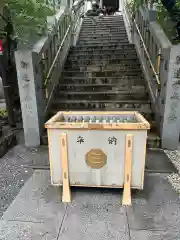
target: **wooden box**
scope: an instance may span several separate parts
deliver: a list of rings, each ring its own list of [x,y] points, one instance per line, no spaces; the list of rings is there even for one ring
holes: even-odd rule
[[[45,125],[48,132],[49,158],[50,162],[51,180],[52,184],[58,186],[63,185],[63,201],[70,201],[70,186],[106,187],[125,188],[130,190],[130,188],[143,189],[147,134],[147,131],[150,127],[149,123],[145,120],[143,116],[137,112],[96,112],[59,112],[48,121]],[[127,198],[124,202],[128,202]]]

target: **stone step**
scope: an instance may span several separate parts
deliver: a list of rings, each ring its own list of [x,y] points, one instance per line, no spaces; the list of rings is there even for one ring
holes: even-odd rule
[[[81,31],[87,30],[91,28],[91,29],[93,28],[101,30],[116,29],[126,29],[126,27],[124,23],[120,21],[118,22],[102,22],[96,21],[93,21],[89,22],[83,22],[82,25],[80,32]]]
[[[93,71],[92,73],[92,70],[88,71],[81,71],[83,72],[75,71],[64,71],[62,74],[62,76],[75,77],[87,77],[89,76],[90,78],[95,77],[108,77],[129,76],[138,76],[142,77],[143,75],[141,69],[136,69],[132,71],[125,70],[125,71],[122,70],[118,72],[116,71]]]
[[[126,30],[126,26],[124,24],[120,23],[96,23],[98,24],[91,22],[93,23],[83,23],[81,28],[80,32],[84,31],[88,31],[90,29],[96,29],[100,31],[104,31],[102,30],[106,31],[110,30],[115,31],[118,29],[119,32],[122,28],[122,30]]]
[[[88,36],[86,37],[79,37],[78,40],[78,44],[80,41],[81,45],[83,42],[87,42],[88,40],[89,44],[100,43],[108,43],[108,44],[121,42],[123,45],[124,43],[127,44],[129,43],[127,35],[121,35],[123,36],[114,37],[114,38],[107,36],[106,38],[105,36],[99,37],[94,39]]]
[[[123,20],[123,15],[119,15],[117,16],[113,15],[109,15],[107,16],[103,16],[99,17],[101,16],[97,17],[99,16],[96,17],[104,21],[113,20],[119,20],[117,19]],[[88,21],[91,20],[91,16],[86,16],[84,19],[84,21]]]
[[[118,49],[85,49],[87,50],[80,48],[76,48],[78,49],[74,49],[70,50],[69,55],[69,56],[74,54],[75,55],[83,55],[88,56],[86,55],[90,56],[97,55],[103,57],[111,56],[124,55],[136,56],[136,60],[137,58],[138,60],[136,50],[134,49],[123,49],[125,50],[121,49],[117,48]]]
[[[88,33],[86,32],[94,31],[98,33],[102,33],[106,32],[113,33],[111,32],[116,33],[118,33],[122,31],[125,31],[126,33],[126,29],[125,25],[123,26],[120,25],[116,26],[111,25],[113,26],[108,25],[110,26],[106,25],[102,26],[103,25],[99,26],[101,25],[92,25],[90,26],[85,26],[81,28],[80,33]]]
[[[103,23],[97,24],[99,23],[95,24],[97,23],[83,23],[82,26],[81,31],[87,31],[95,29],[98,29],[100,31],[104,30],[106,31],[110,30],[119,32],[121,29],[125,30],[126,28],[124,24],[120,23]]]
[[[81,56],[84,54],[79,54],[71,53],[67,59],[66,64],[65,62],[65,67],[84,67],[88,66],[100,67],[110,65],[115,66],[124,66],[132,68],[139,68],[141,65],[139,61],[139,59],[138,61],[135,54],[134,54],[132,59],[130,59],[131,54],[124,53],[124,55],[123,56],[115,55],[114,59],[110,54],[106,54],[106,59],[103,55],[97,54],[96,53],[91,55],[89,52],[87,56],[86,54],[84,58]],[[125,57],[127,56],[128,58]],[[122,56],[122,60],[121,58]]]
[[[81,67],[90,66],[88,67],[99,66],[97,67],[102,66],[113,65],[117,65],[119,68],[119,65],[130,67],[134,69],[135,68],[140,68],[141,65],[140,64],[138,60],[136,63],[135,58],[131,60],[132,59],[121,59],[123,60],[117,59],[95,59],[90,59],[84,58],[86,59],[81,58],[77,59],[72,58],[68,58],[65,64],[65,68],[68,67]]]
[[[96,37],[86,36],[87,37],[83,36],[79,36],[78,41],[81,42],[87,42],[85,41],[92,42],[101,42],[99,41],[105,42],[109,42],[113,41],[113,42],[117,41],[121,41],[125,42],[124,41],[128,42],[128,38],[127,35],[123,34],[125,35],[119,36],[100,36]]]
[[[100,17],[93,17],[95,18],[88,16],[90,17],[86,17],[83,19],[83,23],[88,23],[93,21],[94,18],[97,22],[102,22],[106,23],[109,22],[111,23],[114,22],[112,23],[117,22],[123,22],[124,24],[124,20],[123,16],[113,16],[109,17],[111,16],[107,17],[108,16]]]
[[[123,88],[127,88],[130,89],[134,86],[143,86],[145,85],[145,81],[143,76],[140,77],[136,76],[127,76],[121,75],[123,76],[111,77],[86,77],[78,77],[74,76],[70,77],[62,77],[60,80],[59,86],[64,85],[68,86],[69,83],[70,87],[72,85],[76,85],[78,84],[85,87],[88,87],[88,85],[92,86],[97,85],[104,87],[104,85],[110,84],[110,85],[119,87]]]
[[[128,37],[126,33],[121,34],[113,35],[107,34],[101,35],[95,34],[79,35],[78,40],[79,41],[95,41],[100,40],[104,42],[109,41],[124,41],[126,40],[127,42],[128,38]]]
[[[100,45],[105,44],[103,45],[108,44],[108,45],[111,44],[127,44],[129,43],[128,39],[123,39],[119,40],[120,39],[116,40],[103,40],[105,41],[101,40],[88,40],[90,41],[86,40],[88,41],[84,40],[78,40],[77,43],[79,45],[94,45],[92,44],[96,45]]]
[[[101,17],[95,16],[94,17],[90,17],[86,18],[83,19],[83,24],[91,23],[95,21],[98,23],[102,23],[106,24],[107,23],[112,23],[110,24],[115,23],[124,23],[124,18],[120,17],[112,18],[105,18]]]
[[[123,21],[110,22],[106,22],[95,20],[96,21],[92,20],[88,22],[85,22],[83,21],[81,30],[83,30],[91,27],[107,29],[108,28],[125,28],[125,25]]]
[[[95,46],[95,45],[90,46],[92,45],[87,46],[77,45],[71,48],[70,51],[86,51],[86,52],[90,51],[99,50],[99,51],[104,50],[104,51],[111,50],[131,51],[136,51],[134,44],[127,43],[129,44],[111,44],[103,46],[105,45],[101,44],[103,45],[99,45]]]
[[[94,18],[92,18],[88,21],[83,21],[82,26],[82,27],[95,26],[101,26],[108,27],[108,26],[112,27],[116,27],[125,26],[124,22],[123,20],[119,20],[118,22],[118,20],[114,21],[115,20],[111,21],[104,21],[100,19]]]
[[[127,41],[128,37],[126,33],[111,34],[107,33],[106,35],[106,33],[102,34],[91,33],[89,34],[80,34],[78,39],[80,40],[78,41],[83,40],[101,40],[103,41],[110,40],[108,41],[113,40],[118,40],[120,41],[124,39],[124,40],[126,39]]]
[[[109,28],[108,30],[108,28],[104,29],[100,28],[87,28],[89,29],[84,29],[81,31],[80,32],[80,36],[83,35],[81,36],[86,36],[88,34],[92,35],[94,34],[100,36],[98,35],[102,36],[101,35],[103,36],[108,34],[111,35],[116,35],[118,36],[124,33],[125,34],[127,33],[126,28],[119,28],[113,29]]]
[[[140,90],[142,89],[133,91],[120,89],[121,90],[111,90],[113,89],[107,90],[106,91],[102,88],[97,90],[96,88],[92,91],[70,91],[65,90],[67,91],[60,90],[56,92],[56,98],[57,96],[59,100],[63,99],[63,100],[67,99],[68,100],[87,100],[92,101],[90,100],[104,101],[109,101],[113,100],[114,101],[123,101],[139,103],[149,103],[148,97],[148,93],[143,90],[144,91]]]
[[[80,31],[80,35],[93,34],[93,33],[99,35],[103,34],[101,35],[107,34],[118,35],[122,33],[127,33],[127,31],[125,27],[118,28],[120,27],[112,28],[92,27],[88,27],[90,28],[85,28]]]
[[[69,92],[65,91],[61,94],[60,98],[56,99],[54,105],[63,104],[61,103],[70,104],[80,104],[78,103],[89,104],[93,103],[96,104],[111,104],[115,105],[118,104],[122,105],[121,104],[125,105],[128,104],[133,106],[137,105],[139,105],[137,106],[146,104],[149,107],[151,103],[149,99],[147,99],[147,95],[146,94],[145,99],[130,99],[132,98],[126,99],[112,100],[110,99],[105,100],[97,99],[92,101],[88,99],[68,99],[68,94],[72,96],[72,97],[75,96],[80,97],[82,96],[84,98],[88,97],[86,93],[81,93],[81,96],[80,93],[78,92]],[[101,95],[99,92],[95,92],[94,96],[95,95]],[[112,95],[116,95],[115,91]],[[90,94],[92,95],[92,91],[91,93],[89,91],[89,95]],[[102,92],[102,94],[103,96],[104,92]]]
[[[123,19],[123,15],[122,14],[120,15],[108,15],[103,17],[104,21],[110,19],[119,19],[117,18],[122,19]],[[90,17],[88,16],[83,19],[86,20],[90,19]]]
[[[89,62],[96,60],[96,62],[99,61],[103,60],[104,61],[109,61],[109,62],[114,60],[115,62],[117,61],[121,62],[122,61],[126,61],[124,60],[131,61],[129,62],[135,61],[139,63],[139,60],[137,58],[137,54],[135,53],[129,53],[118,52],[114,54],[107,53],[102,54],[94,53],[87,53],[87,54],[84,52],[77,54],[75,52],[73,53],[72,53],[68,56],[67,61],[83,61],[81,60],[87,61],[91,61]]]
[[[82,26],[81,31],[85,30],[89,28],[107,29],[112,28],[110,29],[114,29],[116,28],[121,29],[122,27],[122,29],[126,28],[126,27],[124,23],[125,22],[120,21],[114,22],[106,22],[98,21],[94,20],[96,21],[84,22],[83,21]]]
[[[120,47],[121,49],[124,45],[128,46],[129,45],[133,45],[128,42],[123,42],[125,43],[121,42],[107,43],[101,43],[97,44],[91,43],[85,45],[77,42],[76,46],[74,47],[79,48],[110,48],[108,47],[118,48]]]
[[[64,67],[64,71],[86,71],[90,72],[99,71],[99,72],[102,71],[132,71],[136,70],[135,71],[140,68],[140,64],[134,63],[136,64],[127,64],[119,63],[121,64],[116,64],[104,63],[102,60],[102,63],[96,64],[86,64],[86,63],[82,65],[80,63],[79,65],[75,64],[66,64]]]
[[[55,99],[52,104],[52,108],[54,112],[57,111],[63,110],[68,111],[78,110],[80,109],[88,111],[90,110],[93,111],[138,111],[146,115],[147,120],[153,120],[153,113],[151,109],[151,104],[149,101],[145,100],[140,100],[142,101],[136,100],[78,100],[76,99],[68,100],[64,98],[60,99]]]
[[[67,83],[65,84],[58,84],[57,89],[57,91],[67,91],[84,92],[91,92],[95,90],[101,92],[99,91],[103,91],[107,92],[111,90],[112,91],[119,91],[123,89],[123,91],[129,91],[137,93],[140,92],[146,92],[146,90],[145,86],[141,85],[128,86],[127,84],[122,85],[121,83],[120,87],[118,84],[82,84],[75,84],[77,83],[71,84],[67,84]]]

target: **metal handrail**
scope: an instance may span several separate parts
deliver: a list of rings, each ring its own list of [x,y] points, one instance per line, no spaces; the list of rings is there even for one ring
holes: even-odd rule
[[[159,49],[159,52],[157,58],[157,74],[160,75],[160,71],[161,57],[161,49]]]
[[[161,83],[160,82],[159,75],[160,71],[160,67],[161,53],[161,49],[159,49],[159,52],[157,62],[157,71],[156,71],[154,66],[151,60],[151,58],[149,54],[145,44],[139,28],[134,18],[134,23],[140,38],[142,42],[142,44],[144,48],[146,54],[150,63],[150,64],[155,76],[157,84],[160,86]]]
[[[70,24],[64,36],[59,48],[58,49],[57,53],[54,59],[49,71],[48,72],[47,76],[45,80],[45,85],[46,87],[49,81],[50,77],[50,76],[54,67],[54,65],[55,65],[58,58],[60,52],[63,46],[67,36],[71,28],[71,26]]]
[[[49,70],[45,79],[44,85],[47,86],[49,82],[50,76],[53,70],[54,66],[55,65],[58,58],[60,52],[63,46],[68,34],[69,34],[70,29],[71,29],[72,24],[73,23],[69,24],[69,26],[66,32],[60,45],[57,52],[52,64]],[[84,2],[84,0],[80,0],[78,3],[77,5],[76,3],[76,7],[75,9],[73,5],[72,10],[74,10],[76,12],[81,7],[83,2]]]

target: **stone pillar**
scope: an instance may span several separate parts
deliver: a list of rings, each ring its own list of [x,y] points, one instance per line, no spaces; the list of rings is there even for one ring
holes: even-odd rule
[[[164,113],[162,117],[161,129],[162,147],[166,149],[173,150],[177,149],[177,148],[179,144],[180,122],[180,45],[175,45],[171,47],[169,59],[169,64],[166,66],[168,75],[164,90],[164,100],[163,98],[164,106]]]
[[[122,12],[123,10],[123,0],[119,0],[119,11]]]
[[[38,69],[34,66],[33,59],[33,53],[30,51],[16,51],[15,54],[18,82],[19,90],[21,105],[23,124],[25,141],[25,145],[28,147],[38,147],[40,144],[40,138],[42,126],[42,118],[40,121],[39,114],[39,109],[41,109],[41,100],[40,91],[39,93],[40,86],[37,84],[39,79],[37,81],[36,74],[38,74],[39,69]]]
[[[91,1],[87,1],[85,2],[84,13],[85,13],[89,10],[93,9],[92,8],[92,4]]]

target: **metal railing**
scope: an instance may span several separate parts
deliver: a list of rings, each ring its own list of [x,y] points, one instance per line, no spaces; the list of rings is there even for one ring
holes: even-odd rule
[[[58,50],[52,63],[52,65],[51,65],[49,70],[45,79],[45,80],[44,84],[46,88],[47,87],[50,80],[50,77],[57,61],[59,55],[61,51],[65,41],[66,41],[68,35],[71,29],[71,25],[69,25],[67,30],[60,45]]]
[[[132,23],[132,37],[135,44],[139,50],[138,50],[141,63],[145,72],[144,72],[147,78],[148,87],[153,102],[156,103],[159,96],[159,94],[161,90],[161,75],[162,53],[161,44],[158,44],[151,31],[150,27],[150,23],[148,19],[144,18],[143,14],[142,14],[141,10],[138,10],[132,17],[131,15]]]
[[[51,77],[53,70],[56,66],[56,64],[59,59],[59,57],[64,46],[67,40],[70,41],[69,43],[71,44],[71,42],[76,26],[76,24],[81,16],[80,15],[81,10],[84,3],[84,0],[82,2],[82,0],[78,2],[78,4],[72,6],[72,7],[69,12],[68,10],[66,17],[61,21],[59,28],[63,27],[64,24],[65,28],[64,35],[63,37],[55,55],[51,65],[46,75],[44,83],[46,90],[46,95],[48,98],[48,84],[50,83]],[[68,17],[69,18],[68,25],[66,21]],[[68,52],[68,49],[67,50]]]
[[[156,83],[157,85],[156,98],[161,86],[160,77],[160,73],[161,57],[161,49],[159,49],[159,52],[156,58],[156,64],[155,66],[151,60],[151,58],[145,43],[140,31],[140,30],[137,24],[135,18],[134,21],[134,25],[136,28],[137,32],[139,36],[143,47],[151,68],[155,77]]]
[[[44,90],[45,105],[44,108],[44,116],[48,113],[49,106],[50,106],[53,95],[54,90],[56,85],[60,78],[64,63],[66,59],[69,50],[73,42],[73,38],[74,38],[76,34],[76,30],[79,26],[79,21],[83,12],[83,8],[84,0],[81,0],[73,5],[71,9],[67,8],[63,10],[58,19],[55,19],[55,22],[53,28],[49,34],[46,40],[39,51],[37,52],[39,59],[38,63],[35,64],[35,68],[40,69],[42,78],[42,83]]]
[[[156,81],[157,84],[160,88],[160,83],[161,85],[159,77],[161,57],[161,49],[159,49],[159,53],[157,57],[157,67],[153,65],[152,60],[151,62],[151,58],[148,51],[145,42],[144,44],[144,40],[142,36],[139,28],[137,24],[135,18],[134,20],[134,24],[141,40],[144,50],[149,61],[151,67],[153,71]]]

